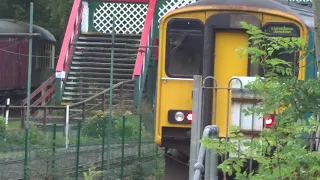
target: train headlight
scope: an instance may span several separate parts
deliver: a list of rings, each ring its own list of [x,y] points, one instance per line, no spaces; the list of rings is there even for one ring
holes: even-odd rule
[[[175,120],[179,122],[183,121],[184,119],[185,118],[183,113],[181,112],[176,112],[175,116]]]

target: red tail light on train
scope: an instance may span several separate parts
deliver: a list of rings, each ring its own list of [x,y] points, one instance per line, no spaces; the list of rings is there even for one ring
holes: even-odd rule
[[[264,124],[265,128],[270,128],[275,125],[275,117],[274,116],[271,116],[264,118]]]
[[[192,121],[193,117],[192,112],[191,112],[189,113],[188,113],[186,117],[188,121]]]

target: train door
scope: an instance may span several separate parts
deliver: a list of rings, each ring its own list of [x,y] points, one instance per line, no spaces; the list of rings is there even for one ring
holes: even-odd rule
[[[248,43],[248,36],[245,31],[233,30],[228,31],[222,30],[215,32],[214,59],[214,68],[213,73],[215,78],[217,82],[216,86],[217,90],[212,93],[217,93],[213,97],[217,99],[213,100],[217,102],[213,107],[212,111],[214,116],[212,123],[216,122],[216,123],[220,128],[220,137],[224,137],[226,134],[227,123],[230,119],[227,113],[230,114],[231,110],[231,105],[227,103],[230,101],[230,97],[228,97],[228,87],[230,86],[229,82],[232,76],[247,76],[248,68],[248,58],[246,57],[240,58],[238,54],[237,48],[246,46]]]
[[[204,46],[202,72],[203,78],[214,77],[214,81],[209,80],[205,82],[204,86],[213,88],[207,88],[203,90],[203,113],[203,127],[210,124],[215,124],[219,126],[220,131],[219,136],[221,137],[225,137],[227,132],[227,128],[229,128],[231,112],[231,99],[229,95],[231,94],[230,89],[228,91],[228,85],[231,89],[231,83],[229,83],[233,76],[248,76],[248,57],[239,57],[240,52],[235,49],[248,46],[249,39],[248,35],[244,29],[242,29],[240,22],[243,21],[261,28],[261,22],[257,17],[246,14],[241,14],[225,13],[223,14],[215,14],[211,15],[206,19],[204,38]]]

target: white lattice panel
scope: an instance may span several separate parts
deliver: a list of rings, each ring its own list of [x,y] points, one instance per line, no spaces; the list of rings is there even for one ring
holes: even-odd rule
[[[163,16],[169,12],[178,8],[180,8],[195,2],[198,0],[169,0],[167,1],[159,7],[159,11],[158,16],[159,17],[158,21],[160,24],[160,21]]]
[[[115,26],[115,33],[120,34],[140,34],[143,28],[148,7],[148,4],[126,3],[103,3],[94,11],[94,17],[93,24],[95,29],[100,32],[107,33],[112,33],[112,23],[113,15],[116,19]]]

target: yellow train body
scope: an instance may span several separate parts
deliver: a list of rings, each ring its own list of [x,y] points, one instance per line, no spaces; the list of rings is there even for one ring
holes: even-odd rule
[[[293,15],[281,11],[262,8],[258,8],[245,6],[237,6],[208,5],[204,6],[193,6],[175,10],[169,13],[163,17],[160,24],[158,68],[157,85],[156,114],[156,133],[155,140],[157,144],[162,145],[163,128],[167,127],[174,128],[191,128],[191,124],[177,124],[168,122],[168,110],[192,110],[192,98],[193,82],[192,78],[173,78],[168,75],[166,71],[167,29],[168,23],[173,19],[182,19],[187,18],[200,20],[204,24],[214,14],[238,13],[250,15],[256,17],[260,22],[262,27],[271,22],[291,23],[297,26],[300,32],[300,37],[307,40],[308,36],[306,27],[300,19]],[[215,32],[214,61],[214,67],[213,67],[214,76],[217,80],[220,87],[227,87],[230,79],[234,76],[249,76],[249,62],[247,57],[240,59],[235,49],[245,45],[248,41],[248,34],[241,30],[230,30],[226,29]],[[227,96],[227,90],[218,93],[217,102],[216,113],[215,117],[211,117],[212,124],[216,123],[220,129],[220,137],[226,136],[226,122],[231,120],[226,118],[228,97]],[[305,59],[299,62],[300,69],[298,75],[299,79],[305,79]]]

